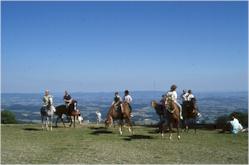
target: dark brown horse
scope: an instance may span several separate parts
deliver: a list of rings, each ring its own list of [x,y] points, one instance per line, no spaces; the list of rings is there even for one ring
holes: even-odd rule
[[[129,131],[130,132],[133,134],[133,131],[131,119],[131,113],[130,108],[128,103],[123,103],[122,102],[121,107],[120,111],[119,109],[116,110],[113,104],[111,107],[110,107],[108,112],[107,115],[105,122],[106,127],[108,127],[112,125],[114,120],[119,120],[119,130],[121,136],[122,134],[122,128],[124,124],[123,123],[124,119],[125,121],[128,125]]]
[[[73,123],[74,123],[74,128],[75,126],[75,118],[79,116],[80,115],[80,111],[77,107],[77,102],[76,100],[72,100],[72,101],[68,108],[67,109],[66,105],[60,105],[56,107],[56,110],[55,115],[59,116],[57,117],[55,125],[56,125],[57,128],[57,125],[58,119],[62,119],[61,120],[65,128],[65,124],[62,117],[63,114],[67,116],[68,118],[69,116],[70,121],[70,125],[69,125],[71,128],[72,124]],[[73,116],[73,121],[72,120],[71,116],[72,118]]]
[[[189,101],[187,101],[183,102],[183,107],[182,105],[183,111],[183,115],[185,123],[185,130],[188,132],[189,127],[190,123],[193,123],[193,126],[196,134],[196,122],[198,113],[198,109],[196,104],[196,100],[197,99],[193,98]]]
[[[167,117],[168,125],[170,132],[170,141],[172,138],[172,127],[175,126],[177,130],[177,137],[179,141],[180,137],[179,131],[180,117],[180,111],[178,106],[177,105],[169,95],[167,98],[166,96],[166,107],[167,111],[166,115]],[[162,135],[163,137],[163,132]]]
[[[154,108],[160,119],[159,124],[158,122],[159,130],[162,134],[163,128],[163,124],[165,123],[166,119],[166,107],[161,104],[157,103],[154,99],[151,103],[151,106]]]

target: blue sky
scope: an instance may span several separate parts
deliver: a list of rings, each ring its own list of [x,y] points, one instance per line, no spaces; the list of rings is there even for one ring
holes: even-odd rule
[[[60,92],[66,89],[73,92],[78,91],[93,92],[122,90],[126,89],[135,90],[168,90],[171,84],[176,83],[180,89],[191,89],[195,91],[247,91],[248,75],[247,69],[248,61],[248,31],[247,2],[126,2],[2,2],[1,7],[2,50],[1,54],[2,60],[2,78],[1,82],[2,92],[42,92],[46,89],[56,92]]]

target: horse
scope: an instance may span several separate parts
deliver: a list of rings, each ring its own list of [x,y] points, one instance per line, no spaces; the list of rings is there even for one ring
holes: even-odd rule
[[[193,98],[189,101],[184,101],[183,104],[183,115],[185,123],[185,131],[187,131],[188,133],[189,127],[189,123],[192,121],[194,128],[196,134],[196,122],[198,114],[198,110],[196,104],[196,100],[197,99]]]
[[[179,108],[172,98],[173,97],[168,96],[167,98],[166,96],[166,115],[168,123],[169,131],[170,131],[170,135],[169,137],[171,141],[172,137],[172,127],[175,126],[177,130],[177,137],[179,141],[180,139],[179,129],[180,119],[180,110]],[[164,130],[162,133],[162,137],[164,136],[164,134],[163,136]]]
[[[114,120],[119,120],[119,130],[121,136],[123,134],[122,130],[123,124],[123,120],[125,120],[128,125],[129,133],[130,131],[132,135],[133,133],[133,131],[131,119],[131,111],[128,103],[125,102],[121,104],[121,109],[115,110],[115,106],[113,104],[109,109],[105,122],[105,126],[108,127],[112,125]]]
[[[55,111],[55,107],[53,106],[53,102],[51,97],[50,99],[49,97],[48,104],[49,105],[41,107],[40,112],[41,115],[42,129],[44,129],[44,125],[48,131],[49,129],[49,123],[50,125],[50,130],[52,131],[53,120],[53,116]]]
[[[63,120],[62,115],[65,114],[68,118],[69,116],[70,122],[70,126],[69,124],[70,128],[74,122],[74,128],[75,126],[75,118],[79,116],[80,115],[80,111],[81,110],[77,109],[77,102],[76,100],[72,100],[72,101],[67,108],[66,105],[60,105],[55,108],[56,110],[55,114],[58,116],[56,120],[56,124],[55,124],[57,128],[57,125],[58,119],[62,119],[61,120],[65,128],[65,124]],[[71,116],[72,118],[73,116],[73,122],[72,120]]]
[[[155,110],[158,115],[160,119],[159,124],[158,122],[159,128],[159,130],[162,134],[163,128],[163,124],[165,123],[166,119],[166,107],[161,104],[158,103],[154,100],[152,100],[151,105]]]

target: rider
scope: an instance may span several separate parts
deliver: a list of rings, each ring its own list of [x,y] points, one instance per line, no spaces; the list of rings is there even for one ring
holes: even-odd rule
[[[186,100],[187,102],[187,99],[188,92],[186,92],[186,90],[183,90],[183,92],[180,97],[181,97],[182,103],[183,105]]]
[[[45,90],[45,95],[43,97],[43,106],[45,109],[49,109],[48,105],[49,107],[49,101],[50,99],[52,105],[53,99],[52,95],[49,94],[49,90]]]
[[[125,93],[124,98],[124,102],[128,103],[130,109],[131,115],[132,116],[133,116],[132,113],[132,107],[131,106],[132,98],[129,94],[129,91],[127,90],[125,90],[124,95]]]
[[[177,94],[176,90],[177,86],[176,85],[172,85],[169,92],[167,92],[167,96],[171,96],[173,101],[176,103],[180,110],[180,119],[182,120],[183,119],[182,114],[182,107],[177,101]]]
[[[65,93],[63,99],[67,108],[69,107],[69,106],[72,102],[72,98],[65,89]]]
[[[191,101],[191,99],[195,98],[193,94],[192,95],[192,90],[188,90],[188,94],[186,96],[187,101]]]
[[[118,92],[115,92],[115,96],[113,101],[112,104],[113,106],[114,104],[115,110],[120,110],[120,105],[122,102],[122,98],[120,97]]]
[[[186,96],[187,101],[192,101],[190,100],[195,99],[195,97],[192,92],[192,90],[188,90],[188,92]],[[197,112],[198,110],[197,116],[200,117],[201,117],[201,113],[200,113],[198,108],[196,105]]]

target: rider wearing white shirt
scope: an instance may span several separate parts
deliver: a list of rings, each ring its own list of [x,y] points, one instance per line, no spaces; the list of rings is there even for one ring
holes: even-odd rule
[[[186,90],[183,90],[183,94],[182,92],[181,97],[182,105],[186,100],[187,102],[187,98],[186,97],[188,93],[187,94]]]
[[[182,114],[182,107],[177,101],[177,94],[176,90],[177,86],[176,85],[172,85],[170,90],[171,91],[167,92],[167,96],[171,96],[173,101],[176,103],[180,110],[180,119],[183,119]]]
[[[194,95],[193,95],[191,90],[188,90],[188,94],[187,97],[186,95],[187,101],[191,101],[191,99],[195,98]]]
[[[131,114],[132,112],[132,107],[131,106],[132,98],[129,94],[129,91],[127,90],[125,90],[124,94],[125,92],[124,101],[124,102],[128,103],[130,110]],[[133,116],[132,113],[131,116]]]
[[[130,95],[126,95],[125,97],[124,95],[124,101],[130,104],[132,101],[132,97]]]
[[[43,110],[53,110],[55,113],[56,110],[54,106],[53,105],[53,96],[51,95],[49,95],[49,90],[46,90],[45,92],[45,96],[44,94],[42,101],[43,99]],[[49,103],[50,101],[50,105]]]
[[[231,124],[231,131],[233,134],[237,134],[239,132],[243,129],[243,127],[239,122],[237,118],[236,119],[235,114],[232,115],[232,120],[228,122]]]
[[[49,94],[49,90],[47,90],[46,89],[45,94],[43,97],[43,106],[47,108],[47,107],[49,103],[49,99],[52,105],[53,101],[51,94],[50,96]]]

